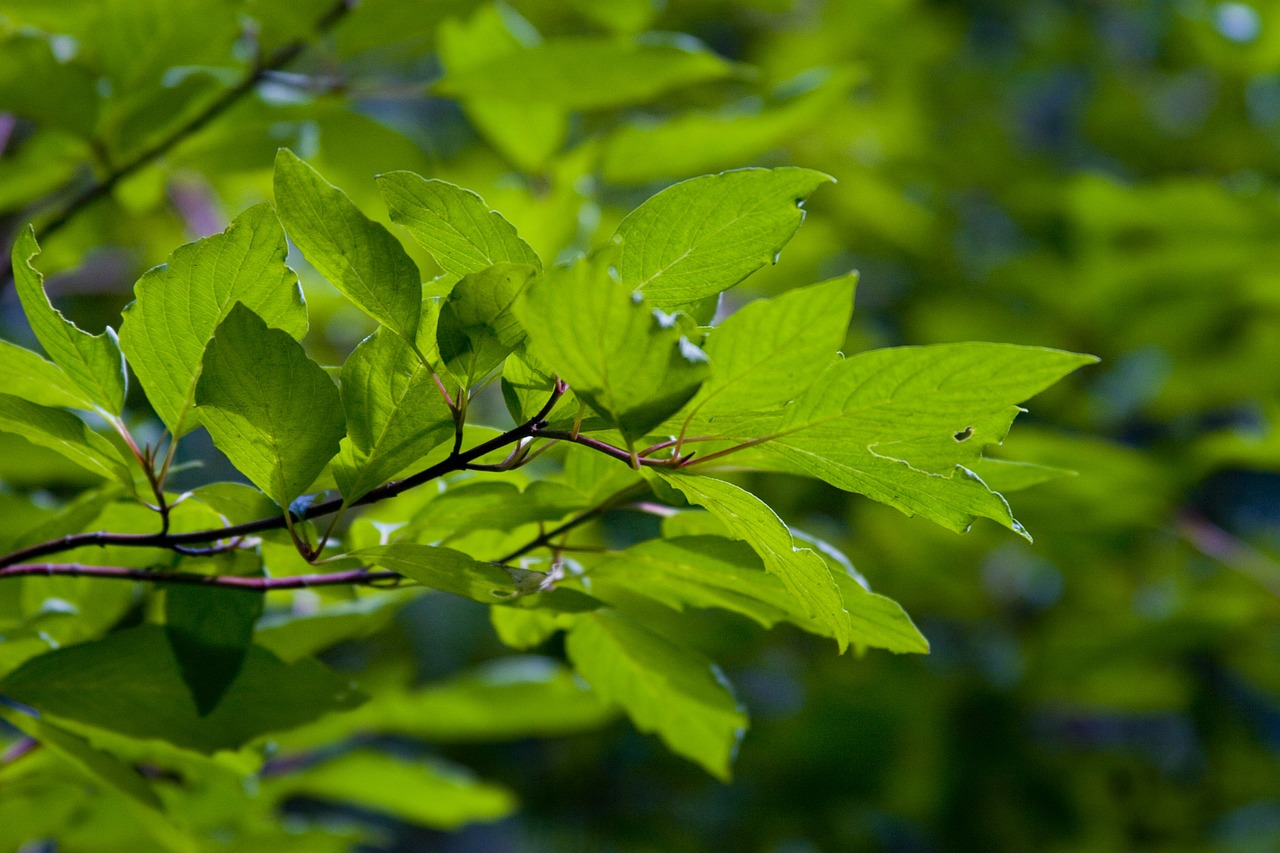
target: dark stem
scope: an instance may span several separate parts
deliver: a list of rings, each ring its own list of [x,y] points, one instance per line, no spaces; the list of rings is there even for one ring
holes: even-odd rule
[[[169,584],[192,585],[240,589],[252,592],[264,592],[338,585],[379,585],[403,580],[403,576],[388,570],[370,571],[364,568],[332,573],[321,573],[272,578],[198,574],[194,573],[153,571],[142,569],[87,565],[75,563],[34,563],[8,566],[0,569],[0,579],[12,577],[33,576],[50,577],[54,576],[85,577]]]
[[[549,546],[553,539],[625,503],[630,502],[632,498],[649,490],[648,483],[640,482],[619,490],[596,506],[585,511],[552,529],[541,533],[533,539],[495,562],[506,563],[540,547]]]
[[[284,515],[277,515],[241,524],[185,533],[124,534],[101,531],[69,535],[15,551],[0,558],[0,567],[12,566],[45,556],[84,546],[154,547],[172,549],[176,546],[185,546],[241,537],[289,526]],[[366,505],[394,497],[410,489],[450,473],[463,470],[472,462],[494,451],[538,434],[546,416],[564,393],[565,386],[558,384],[541,410],[522,425],[462,452],[451,456],[405,479],[389,482],[371,491],[350,506]],[[342,497],[312,504],[301,515],[302,520],[335,513],[345,505]]]
[[[568,431],[554,430],[540,430],[536,433],[538,437],[572,442],[592,449],[610,456],[633,466],[664,467],[668,468],[673,467],[679,463],[679,458],[657,460],[634,455],[629,451],[583,435]]]
[[[89,186],[73,197],[49,220],[41,225],[39,237],[44,240],[60,231],[77,215],[108,194],[123,180],[164,155],[185,139],[203,128],[250,92],[269,74],[279,70],[297,58],[310,45],[308,41],[300,40],[278,48],[269,56],[257,62],[244,78],[221,95],[188,121],[123,165],[116,168],[100,181]],[[332,29],[353,7],[351,0],[339,0],[315,25],[316,34],[323,35]],[[0,278],[0,293],[12,278],[12,268],[6,251]]]

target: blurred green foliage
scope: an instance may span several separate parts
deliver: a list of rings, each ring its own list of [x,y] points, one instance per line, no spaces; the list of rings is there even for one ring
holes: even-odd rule
[[[671,181],[747,164],[809,166],[839,179],[816,196],[785,260],[726,297],[737,303],[859,269],[861,277],[849,353],[877,346],[982,339],[1097,353],[1104,363],[1038,397],[1006,448],[1009,458],[1079,471],[1018,494],[1018,513],[1035,544],[985,522],[963,537],[856,496],[786,475],[755,475],[749,484],[791,523],[840,545],[877,590],[902,602],[932,642],[929,657],[831,658],[815,639],[726,615],[696,643],[726,667],[754,721],[729,786],[718,783],[622,724],[561,739],[488,744],[430,728],[430,703],[388,739],[422,725],[439,750],[396,760],[355,752],[271,794],[289,819],[261,827],[261,849],[381,849],[501,850],[1268,851],[1280,845],[1280,378],[1280,2],[1000,0],[512,0],[507,4],[366,0],[321,34],[312,31],[330,5],[319,0],[0,0],[0,206],[8,229],[49,220],[74,193],[135,158],[237,86],[256,59],[303,39],[300,55],[41,241],[59,306],[90,331],[117,317],[137,276],[187,239],[222,229],[230,215],[268,196],[276,148],[298,150],[372,216],[384,216],[371,175],[404,168],[478,190],[544,258],[565,257],[607,236],[635,203]],[[501,654],[482,608],[436,596],[413,602],[370,638],[329,651],[326,662],[390,682],[431,682]],[[73,825],[66,850],[129,849],[128,820],[95,805],[76,776],[57,800],[25,801],[22,777],[57,759],[46,752],[0,767],[0,832],[36,838]],[[0,493],[0,513],[96,517],[101,506],[59,505],[81,475],[8,440],[0,448],[0,480],[46,488],[49,510],[34,511]],[[443,792],[428,825],[506,811],[512,791],[523,805],[514,817],[447,836],[413,827],[425,805],[364,801],[370,812],[327,804],[417,773]],[[373,326],[304,268],[315,353],[335,361]],[[210,825],[239,800],[230,774],[205,776]],[[93,605],[97,626],[129,618],[127,590],[104,589]],[[484,72],[500,61],[527,73],[525,88],[505,99]],[[0,303],[5,339],[27,341],[11,293]],[[558,732],[554,718],[511,727],[513,738]],[[462,761],[504,788],[462,777],[448,761]],[[79,639],[51,614],[50,629],[62,644]],[[324,640],[298,637],[279,648],[323,648]],[[436,269],[429,255],[409,245],[424,276]],[[405,687],[404,703],[423,701],[423,689]]]

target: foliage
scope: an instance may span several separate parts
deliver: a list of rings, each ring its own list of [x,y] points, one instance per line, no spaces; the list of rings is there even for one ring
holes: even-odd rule
[[[111,569],[114,578],[25,576],[0,579],[0,656],[9,749],[0,768],[0,838],[56,838],[65,849],[259,847],[418,849],[439,840],[414,826],[462,830],[459,849],[1267,849],[1275,845],[1274,482],[1275,310],[1274,10],[1261,4],[782,2],[264,2],[0,3],[0,204],[15,251],[0,353],[0,546],[7,554],[80,533],[75,549],[16,562]],[[998,452],[1017,405],[1082,362],[1067,351],[1099,352],[1104,362],[1051,388]],[[873,650],[855,660],[830,655],[831,640]]]

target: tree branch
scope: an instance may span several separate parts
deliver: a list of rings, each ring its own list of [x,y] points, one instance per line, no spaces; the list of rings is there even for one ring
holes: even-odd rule
[[[173,572],[71,563],[34,563],[8,566],[0,569],[0,578],[31,576],[50,577],[55,576],[82,577],[168,584],[192,585],[239,589],[254,592],[288,590],[337,585],[378,585],[405,580],[399,573],[387,570],[371,571],[364,568],[331,573],[319,573],[281,577],[252,577]]]
[[[37,558],[86,546],[154,547],[175,550],[180,547],[245,536],[286,527],[288,522],[283,514],[236,525],[184,533],[170,533],[132,534],[101,531],[69,535],[20,549],[0,558],[0,568],[28,562]],[[508,445],[539,434],[539,428],[545,424],[545,418],[568,387],[558,382],[551,395],[540,411],[524,424],[460,453],[455,454],[405,479],[390,482],[372,490],[350,506],[367,505],[399,495],[403,492],[447,474],[463,470],[473,461]],[[335,513],[345,505],[342,497],[312,504],[301,515],[302,520]]]
[[[281,69],[299,56],[309,45],[310,41],[301,40],[282,46],[264,59],[257,62],[246,76],[185,123],[111,172],[101,180],[87,187],[69,200],[51,219],[41,225],[39,237],[44,240],[61,230],[80,213],[108,194],[123,180],[162,156],[188,137],[202,129],[254,89],[266,76]],[[326,34],[353,9],[353,0],[339,0],[315,25],[316,35]],[[0,263],[0,294],[10,284],[13,272],[9,252],[5,251]]]

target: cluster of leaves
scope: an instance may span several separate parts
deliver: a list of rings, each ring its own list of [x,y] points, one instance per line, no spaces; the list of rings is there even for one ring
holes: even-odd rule
[[[525,650],[564,630],[566,657],[591,691],[566,686],[562,669],[549,670],[548,691],[578,690],[581,722],[596,723],[610,706],[723,779],[747,717],[711,661],[670,632],[655,609],[722,608],[767,626],[784,621],[848,647],[924,652],[927,643],[895,602],[869,592],[838,551],[795,535],[761,499],[716,475],[723,467],[800,472],[960,530],[985,517],[1022,533],[1005,500],[982,480],[984,446],[1002,441],[1022,401],[1093,358],[1055,350],[988,343],[885,349],[841,357],[855,283],[850,275],[754,303],[709,326],[720,294],[772,260],[802,222],[802,202],[829,177],[804,168],[746,169],[685,181],[654,196],[623,219],[611,241],[583,258],[550,268],[481,197],[447,182],[398,171],[378,179],[391,215],[445,270],[427,284],[400,242],[303,161],[282,149],[275,166],[275,205],[249,207],[224,232],[181,247],[138,281],[119,330],[91,336],[58,313],[44,292],[31,228],[13,246],[14,283],[33,330],[51,360],[5,343],[10,393],[0,395],[0,426],[107,481],[33,529],[5,531],[14,550],[0,561],[0,579],[19,578],[47,606],[10,621],[0,650],[7,721],[147,814],[141,823],[157,842],[182,849],[208,825],[183,813],[184,791],[161,793],[163,779],[224,750],[280,784],[271,791],[348,797],[347,762],[379,774],[393,758],[360,751],[306,761],[302,781],[263,763],[262,735],[307,742],[307,725],[329,713],[364,708],[329,725],[386,730],[379,706],[406,701],[398,693],[363,695],[312,659],[311,653],[365,630],[407,597],[396,592],[264,613],[263,592],[340,584],[414,583],[491,605],[499,637]],[[302,292],[287,260],[286,231],[313,268],[379,326],[330,375],[298,343],[309,327]],[[252,486],[211,482],[177,495],[165,488],[179,441],[199,425]],[[99,624],[46,608],[60,582],[154,580],[156,605],[121,594]],[[454,792],[423,819],[440,826],[505,813],[510,801],[486,787],[420,767],[400,771]],[[618,549],[579,539],[586,522],[627,507],[662,517],[661,534]],[[166,431],[141,445],[122,416],[130,366]],[[513,427],[482,426],[471,415],[497,381]],[[147,764],[159,781],[147,782],[130,766],[154,739],[170,751]],[[91,638],[140,606],[142,623]],[[423,497],[380,503],[427,482],[437,487]],[[349,509],[377,502],[378,510],[341,526]]]

